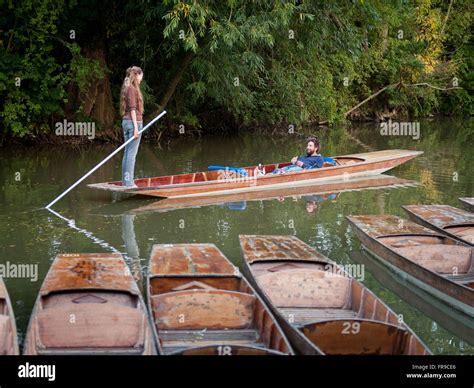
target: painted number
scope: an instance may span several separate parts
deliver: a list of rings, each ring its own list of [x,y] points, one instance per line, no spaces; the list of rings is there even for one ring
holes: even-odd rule
[[[218,346],[218,355],[232,355],[232,348],[229,346]]]
[[[360,323],[358,322],[345,322],[344,321],[343,326],[342,334],[358,334],[360,330]]]

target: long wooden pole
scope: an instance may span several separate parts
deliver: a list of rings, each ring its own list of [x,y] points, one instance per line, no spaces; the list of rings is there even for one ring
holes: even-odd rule
[[[83,176],[61,194],[48,204],[45,208],[48,209],[57,202],[78,185],[103,165],[109,160],[126,146],[130,143],[136,139],[132,137],[123,144],[104,159]],[[166,114],[166,111],[163,111],[145,126],[139,133],[140,134],[142,133],[152,125],[163,116]]]

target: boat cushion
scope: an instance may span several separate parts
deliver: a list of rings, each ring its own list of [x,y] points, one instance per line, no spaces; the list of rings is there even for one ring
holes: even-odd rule
[[[134,308],[109,304],[78,304],[46,309],[39,311],[36,317],[37,329],[37,346],[45,348],[113,348],[117,347],[124,348],[141,346],[144,342],[144,332],[146,321],[143,312]]]
[[[471,248],[466,246],[456,245],[428,244],[419,244],[416,245],[396,247],[392,245],[394,250],[399,254],[410,259],[417,264],[434,272],[442,274],[450,274],[465,273],[470,269],[471,263]]]
[[[297,307],[320,308],[346,308],[350,306],[351,286],[351,279],[347,277],[316,269],[289,269],[287,270],[264,274],[258,277],[258,283],[260,287],[266,293],[273,304],[278,307]]]
[[[250,327],[253,321],[253,313],[255,298],[253,295],[238,292],[221,290],[199,290],[195,289],[168,293],[157,295],[151,297],[154,318],[158,329],[198,329],[202,328],[217,329],[228,328],[237,329]]]

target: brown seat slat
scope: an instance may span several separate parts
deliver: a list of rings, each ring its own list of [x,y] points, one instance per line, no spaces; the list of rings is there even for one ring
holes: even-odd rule
[[[331,308],[327,309],[317,308],[279,308],[280,312],[285,319],[297,326],[303,325],[320,321],[339,319],[353,319],[357,317],[357,312],[349,309],[335,309]]]
[[[249,294],[231,291],[217,290],[187,290],[185,291],[173,292],[157,295],[151,297],[153,312],[156,324],[158,329],[192,329],[209,328],[215,329],[226,328],[239,329],[250,327],[253,321],[253,312],[255,296]]]
[[[283,353],[273,350],[265,348],[264,343],[256,343],[249,345],[238,345],[225,343],[221,345],[202,346],[193,348],[171,347],[165,350],[165,354],[182,355],[242,355],[240,356],[249,355],[283,355]]]
[[[132,308],[115,305],[99,304],[78,304],[47,309],[39,311],[36,317],[38,330],[36,334],[38,347],[43,348],[114,348],[119,347],[124,348],[142,346],[144,342],[145,316],[142,311]]]

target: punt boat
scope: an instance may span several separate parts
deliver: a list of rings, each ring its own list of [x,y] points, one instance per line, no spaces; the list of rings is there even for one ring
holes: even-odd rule
[[[474,245],[474,213],[446,205],[411,205],[402,207],[408,214],[411,219],[420,224],[427,227],[446,234],[453,238],[461,241],[470,245]]]
[[[18,355],[19,351],[17,335],[16,323],[10,299],[2,277],[0,277],[0,355]]]
[[[465,314],[440,300],[417,286],[398,274],[382,263],[375,257],[364,250],[355,250],[348,253],[350,257],[355,263],[364,266],[367,271],[381,284],[406,302],[414,307],[446,329],[474,346],[474,320]]]
[[[419,287],[428,292],[471,317],[474,317],[474,281],[473,248],[466,244],[412,222],[396,216],[386,215],[360,216],[347,217],[355,233],[365,248],[388,267]]]
[[[247,281],[242,277],[238,269],[212,244],[158,244],[153,247],[149,263],[148,288],[148,304],[153,318],[155,335],[157,339],[159,353],[166,355],[285,355],[294,353],[284,333],[269,310]]]
[[[136,188],[127,188],[119,181],[89,184],[89,187],[108,191],[166,198],[189,197],[206,195],[211,196],[216,195],[242,193],[254,191],[309,185],[334,180],[347,179],[351,177],[375,175],[380,174],[412,159],[421,154],[421,151],[399,150],[386,150],[333,157],[337,165],[327,163],[321,168],[283,174],[271,174],[275,169],[289,166],[290,162],[267,164],[263,166],[251,166],[240,169],[244,174],[231,170],[220,170],[144,178],[135,180]]]
[[[240,235],[240,242],[244,265],[244,273],[259,292],[272,310],[287,334],[295,350],[303,354],[344,355],[427,355],[432,353],[402,320],[380,299],[338,265],[300,240],[293,236]]]
[[[29,322],[24,348],[24,355],[151,355],[157,353],[151,323],[146,307],[136,283],[129,270],[127,265],[120,254],[91,254],[82,253],[78,254],[61,254],[56,257],[42,285]]]
[[[465,206],[465,208],[471,212],[474,212],[474,197],[463,197],[465,198],[461,198],[457,199]]]

